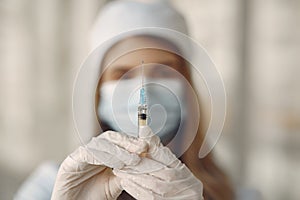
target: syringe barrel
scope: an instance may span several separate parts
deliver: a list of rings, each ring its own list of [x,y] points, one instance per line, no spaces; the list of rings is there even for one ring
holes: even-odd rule
[[[145,104],[140,104],[138,107],[138,130],[139,134],[138,132],[138,137],[140,137],[140,128],[144,126],[147,126],[147,119],[148,115],[147,110],[147,105]],[[142,153],[139,155],[142,157],[147,157],[147,151],[146,151]]]
[[[147,116],[148,118],[147,114],[148,116],[147,109],[147,105],[143,104],[141,104],[140,106],[139,104],[138,111],[138,124],[139,128],[141,126],[146,126],[147,124]]]

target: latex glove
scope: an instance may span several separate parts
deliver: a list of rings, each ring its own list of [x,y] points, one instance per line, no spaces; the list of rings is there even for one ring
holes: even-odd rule
[[[190,199],[188,200],[197,199],[203,199],[202,196],[203,186],[200,180],[195,177],[192,173],[170,150],[170,149],[162,145],[158,136],[154,135],[149,127],[143,127],[140,131],[140,136],[142,140],[147,142],[149,146],[148,152],[136,166],[126,166],[120,170],[114,168],[113,173],[117,176],[121,178],[121,185],[125,191],[137,199],[141,199],[145,200],[152,199],[164,200],[171,199]]]
[[[136,154],[143,152],[147,147],[147,143],[121,133],[111,131],[107,131],[94,138],[85,146],[81,146],[65,159],[61,165],[57,176],[52,195],[52,200],[71,199],[84,199],[95,200],[104,199],[108,200],[117,198],[123,190],[120,184],[120,178],[116,177],[112,172],[112,168],[120,169],[126,165],[135,165],[140,161],[140,157]]]

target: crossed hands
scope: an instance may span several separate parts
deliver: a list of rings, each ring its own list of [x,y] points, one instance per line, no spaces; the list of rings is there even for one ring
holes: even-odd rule
[[[158,136],[152,133],[151,129],[147,126],[140,128],[139,139],[125,134],[111,131],[107,131],[94,138],[85,146],[81,146],[66,158],[61,165],[56,180],[52,195],[52,200],[80,199],[99,200],[111,200],[116,199],[121,193],[124,190],[136,199],[146,200],[151,199],[163,200],[176,199],[202,199],[202,193],[203,187],[201,181],[195,177],[189,169],[166,147],[162,145]]]

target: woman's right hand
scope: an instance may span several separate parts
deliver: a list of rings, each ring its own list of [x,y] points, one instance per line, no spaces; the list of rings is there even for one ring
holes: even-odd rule
[[[116,177],[112,172],[112,169],[120,169],[125,166],[138,164],[140,160],[139,154],[147,150],[147,143],[136,139],[136,138],[120,133],[111,131],[107,131],[92,139],[87,145],[81,146],[66,158],[61,165],[57,176],[52,195],[52,200],[73,199],[104,199],[108,200],[115,199],[121,194],[122,190],[120,182],[120,178]]]

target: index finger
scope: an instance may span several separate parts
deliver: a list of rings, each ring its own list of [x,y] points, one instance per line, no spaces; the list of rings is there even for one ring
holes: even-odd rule
[[[103,133],[99,136],[99,137],[103,138],[113,143],[114,144],[119,146],[132,153],[141,154],[139,153],[146,152],[148,148],[148,143],[142,140],[138,140],[137,138],[121,133],[113,131],[107,131]]]

